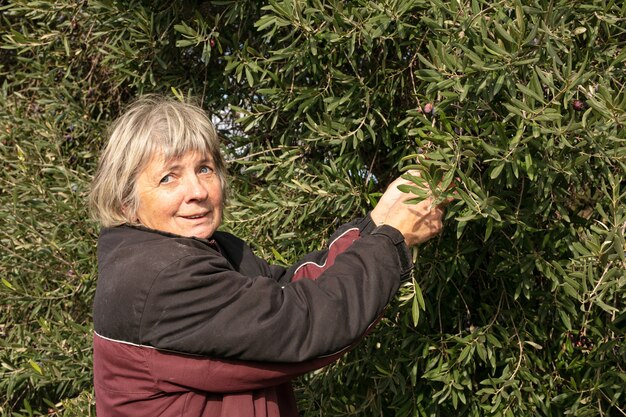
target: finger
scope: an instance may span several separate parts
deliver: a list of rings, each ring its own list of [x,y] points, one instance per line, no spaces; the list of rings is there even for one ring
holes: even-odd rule
[[[435,221],[436,221],[440,222],[441,220],[444,216],[445,212],[444,208],[440,207],[441,206],[436,206],[430,213],[431,218]]]

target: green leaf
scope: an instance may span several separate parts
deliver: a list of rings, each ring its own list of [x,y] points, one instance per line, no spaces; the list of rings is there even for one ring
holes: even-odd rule
[[[8,288],[12,290],[15,290],[14,286],[7,280],[5,278],[1,278],[2,283]]]
[[[496,165],[495,166],[491,171],[490,176],[491,180],[492,179],[499,177],[505,165],[504,163],[500,163]]]
[[[30,358],[28,362],[32,369],[34,369],[38,374],[43,375],[42,369],[40,367],[36,362],[31,359]]]
[[[197,31],[192,28],[186,24],[184,23],[180,23],[182,24],[178,24],[174,25],[174,30],[178,32],[191,37],[192,36],[196,36],[198,35]]]
[[[418,304],[417,296],[413,297],[411,312],[413,324],[416,328],[419,322],[420,314],[419,302]]]

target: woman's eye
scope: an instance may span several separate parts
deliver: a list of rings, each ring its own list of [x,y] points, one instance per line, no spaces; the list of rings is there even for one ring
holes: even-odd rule
[[[165,175],[160,181],[161,184],[164,184],[170,182],[172,178],[171,175],[167,174],[169,175]]]
[[[204,166],[200,168],[200,173],[205,174],[209,174],[214,172],[212,168],[207,166]]]

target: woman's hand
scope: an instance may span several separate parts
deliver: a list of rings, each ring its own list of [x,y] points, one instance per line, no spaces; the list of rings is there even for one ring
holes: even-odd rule
[[[407,200],[416,198],[416,194],[403,192],[398,189],[398,185],[407,185],[416,186],[412,181],[401,178],[395,179],[385,192],[371,214],[372,219],[376,225],[388,224],[401,232],[408,246],[413,246],[426,241],[440,233],[443,227],[442,222],[445,206],[449,201],[433,207],[434,199],[429,197],[415,204],[406,204]],[[417,176],[417,172],[413,170],[412,175]]]
[[[398,189],[398,186],[403,185],[414,185],[411,181],[398,177],[390,184],[376,206],[370,214],[375,224],[379,225],[383,224],[392,206],[400,199],[407,196],[412,196],[412,194],[408,194],[403,192]],[[409,171],[410,175],[418,176],[417,171]]]

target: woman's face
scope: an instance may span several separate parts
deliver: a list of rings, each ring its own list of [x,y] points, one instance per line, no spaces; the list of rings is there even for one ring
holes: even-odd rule
[[[139,175],[136,186],[139,200],[137,215],[139,223],[147,227],[188,237],[209,238],[221,224],[223,199],[221,182],[211,157],[195,152],[189,152],[181,157],[166,161],[161,154],[155,155]]]

